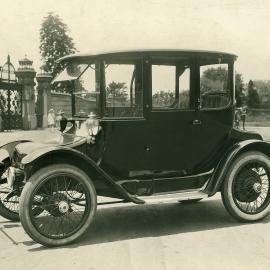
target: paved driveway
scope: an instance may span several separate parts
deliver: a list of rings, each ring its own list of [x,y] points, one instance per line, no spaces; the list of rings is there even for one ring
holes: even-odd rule
[[[266,140],[270,141],[270,127],[247,127],[248,132],[249,131],[253,131],[257,132],[263,136],[264,140]]]
[[[257,223],[244,224],[236,222],[227,213],[222,204],[219,195],[192,205],[185,205],[176,202],[167,204],[151,205],[138,205],[128,204],[105,206],[99,208],[94,222],[82,239],[70,246],[51,249],[46,248],[34,242],[27,236],[19,223],[9,222],[0,216],[0,270],[35,269],[50,269],[54,270],[69,269],[75,269],[126,270],[130,269],[135,270],[157,270],[161,269],[190,270],[202,269],[251,270],[270,269],[270,217]],[[266,138],[270,138],[268,128],[255,128],[260,130]],[[38,140],[39,136],[38,131],[31,134]],[[23,132],[19,134],[24,139],[27,134]],[[14,135],[4,135],[10,138]]]
[[[237,270],[246,269],[270,269],[270,257],[269,253],[270,247],[270,217],[260,222],[252,224],[242,224],[235,221],[227,214],[218,196],[192,205],[184,205],[180,203],[174,203],[154,205],[134,205],[130,204],[101,207],[97,213],[96,219],[83,238],[70,246],[51,249],[40,246],[31,240],[24,232],[20,223],[13,223],[0,218],[0,269],[58,269],[97,269],[104,270],[114,269],[118,270],[137,269],[174,270],[219,269]]]
[[[59,131],[54,130],[56,131],[51,132],[50,129],[42,129],[44,130],[39,130],[23,131],[23,130],[7,132],[0,132],[0,144],[1,144],[7,141],[17,139],[25,139],[32,140],[38,142],[42,142],[51,140],[57,137],[60,138],[60,134]]]

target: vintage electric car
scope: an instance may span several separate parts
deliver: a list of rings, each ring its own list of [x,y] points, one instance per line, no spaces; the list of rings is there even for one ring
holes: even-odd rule
[[[259,134],[237,130],[233,128],[235,103],[234,84],[234,69],[235,55],[221,52],[180,50],[147,50],[135,51],[110,52],[97,54],[80,54],[63,57],[59,60],[66,68],[51,82],[71,91],[72,117],[68,119],[68,123],[62,123],[61,142],[37,144],[32,142],[16,142],[1,149],[3,173],[7,169],[7,181],[10,187],[24,186],[20,195],[19,212],[22,225],[31,238],[46,246],[58,246],[68,244],[79,238],[87,229],[94,219],[97,206],[97,196],[117,198],[119,202],[130,202],[141,204],[165,200],[172,200],[186,202],[195,202],[221,192],[223,203],[230,214],[241,222],[258,221],[270,213],[270,190],[269,184],[270,170],[270,146]]]

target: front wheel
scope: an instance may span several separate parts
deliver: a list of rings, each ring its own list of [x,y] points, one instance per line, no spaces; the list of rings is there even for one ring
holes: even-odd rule
[[[242,154],[237,158],[230,167],[223,184],[223,187],[221,192],[223,203],[230,214],[239,221],[250,222],[262,219],[270,213],[270,158],[262,153],[253,151],[249,151]]]
[[[32,176],[26,184],[22,192],[20,199],[19,212],[22,225],[25,230],[32,239],[41,244],[47,246],[59,246],[69,244],[78,239],[87,229],[93,220],[97,205],[96,192],[93,183],[85,173],[76,167],[66,164],[58,164],[46,167],[38,171]],[[42,209],[42,213],[38,216],[33,212],[38,207]]]

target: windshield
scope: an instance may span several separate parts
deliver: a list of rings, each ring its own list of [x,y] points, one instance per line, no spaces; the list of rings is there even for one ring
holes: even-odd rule
[[[222,59],[222,57],[215,58],[213,57],[207,57],[201,58],[200,69],[200,89],[201,109],[218,109],[225,108],[230,105],[232,100],[231,97],[232,82],[230,77],[232,66],[227,62]]]
[[[68,94],[71,98],[70,100],[71,104],[70,108],[72,112],[70,114],[73,116],[86,116],[90,114],[90,112],[98,113],[100,88],[99,85],[99,64],[94,62],[92,63],[69,63],[63,71],[54,79],[53,83],[56,87],[56,92],[63,92]]]

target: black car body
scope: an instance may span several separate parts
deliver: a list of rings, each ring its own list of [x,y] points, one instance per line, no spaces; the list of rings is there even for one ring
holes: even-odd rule
[[[69,166],[87,175],[91,183],[89,199],[97,195],[118,198],[126,202],[141,204],[149,201],[172,198],[181,201],[191,201],[203,199],[221,191],[225,206],[232,215],[240,220],[251,221],[262,218],[269,213],[269,195],[268,173],[270,146],[258,133],[242,131],[234,128],[235,95],[234,90],[234,69],[235,55],[221,52],[173,50],[148,50],[65,56],[60,61],[67,67],[52,83],[61,83],[72,89],[72,114],[65,131],[59,134],[62,143],[38,144],[31,142],[16,143],[8,150],[9,158],[2,159],[3,169],[12,166],[24,176],[23,183],[27,183],[23,190],[20,206],[20,215],[24,228],[33,239],[45,245],[60,245],[72,242],[83,233],[84,222],[73,232],[58,236],[40,231],[34,222],[46,211],[53,216],[61,217],[72,211],[71,199],[63,195],[63,186],[47,195],[36,194],[39,198],[35,204],[34,194],[46,178],[44,168],[55,166],[55,175],[63,175],[59,167]],[[59,208],[57,214],[50,208],[41,205],[44,200],[48,202],[49,198]],[[89,200],[90,206],[88,224],[94,215],[96,200]],[[85,199],[87,194],[79,191],[73,184],[73,189]],[[31,216],[31,211],[38,208],[42,210]],[[260,197],[264,186],[267,195]],[[261,172],[267,176],[267,181],[261,178]],[[237,172],[232,169],[240,164]],[[257,198],[263,198],[258,206]],[[29,178],[34,187],[30,188]],[[211,70],[215,77],[209,76]],[[254,195],[250,199],[248,192]],[[15,176],[11,183],[16,183]]]

